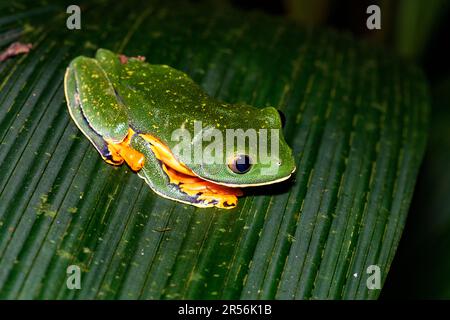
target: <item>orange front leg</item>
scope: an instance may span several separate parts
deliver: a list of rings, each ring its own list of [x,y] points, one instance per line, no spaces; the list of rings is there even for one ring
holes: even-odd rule
[[[111,153],[123,159],[130,167],[134,171],[139,171],[143,167],[145,159],[143,154],[135,150],[129,146],[121,143],[122,144],[108,144],[108,147]]]
[[[114,143],[108,142],[108,148],[112,155],[113,161],[117,163],[121,164],[123,160],[126,162],[133,171],[138,171],[144,166],[145,158],[143,154],[130,147],[131,137],[136,133],[130,128],[127,137],[120,143]]]

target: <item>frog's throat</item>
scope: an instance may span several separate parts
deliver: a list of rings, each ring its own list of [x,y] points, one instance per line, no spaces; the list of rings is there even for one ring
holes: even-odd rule
[[[235,207],[237,203],[237,197],[243,194],[241,189],[237,188],[220,185],[200,178],[195,173],[182,163],[178,161],[168,147],[158,139],[148,134],[139,134],[142,138],[148,142],[155,156],[161,163],[162,168],[169,178],[170,183],[175,184],[184,193],[196,202],[189,203],[201,207],[209,207],[214,206],[227,209]],[[109,150],[111,155],[110,159],[105,159],[108,163],[116,165],[121,164],[125,161],[133,171],[138,171],[143,167],[145,158],[143,154],[133,149],[130,145],[133,135],[138,134],[130,128],[127,135],[123,141],[119,143],[114,143],[111,141],[107,141]]]

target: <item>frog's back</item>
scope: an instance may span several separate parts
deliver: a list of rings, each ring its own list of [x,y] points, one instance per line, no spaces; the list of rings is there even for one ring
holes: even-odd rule
[[[128,109],[128,113],[137,131],[152,133],[165,137],[170,137],[171,132],[170,128],[184,127],[188,129],[193,126],[194,121],[201,121],[204,126],[214,126],[219,120],[228,114],[227,109],[231,107],[214,99],[209,96],[188,76],[183,72],[165,65],[153,65],[134,60],[130,60],[122,69],[118,91]]]

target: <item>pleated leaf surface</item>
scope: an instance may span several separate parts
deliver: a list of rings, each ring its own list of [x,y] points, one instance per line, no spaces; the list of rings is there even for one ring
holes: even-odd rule
[[[307,30],[278,18],[221,5],[172,1],[148,1],[142,4],[131,0],[117,2],[91,1],[81,6],[81,30],[67,30],[66,6],[23,2],[0,5],[0,45],[3,50],[13,41],[32,42],[33,50],[0,63],[0,298],[43,299],[230,299],[375,299],[381,290],[368,290],[368,266],[378,265],[383,284],[400,239],[425,145],[428,109],[427,86],[421,72],[380,49],[333,31]],[[69,117],[63,93],[63,74],[70,60],[79,55],[92,56],[97,48],[105,48],[131,56],[144,55],[149,63],[170,65],[186,72],[211,95],[228,102],[244,101],[259,107],[274,105],[286,115],[285,137],[294,152],[297,168],[295,179],[289,182],[250,190],[234,210],[200,209],[158,197],[126,166],[114,167],[105,163]],[[70,264],[81,267],[81,290],[69,290],[66,284]]]

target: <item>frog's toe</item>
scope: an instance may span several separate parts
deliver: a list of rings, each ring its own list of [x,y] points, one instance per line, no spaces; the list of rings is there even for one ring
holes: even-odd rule
[[[213,206],[224,209],[229,209],[234,208],[237,204],[237,200],[238,202],[237,196],[233,195],[227,195],[208,192],[204,192],[206,193],[199,193],[197,197],[197,200],[208,205],[209,206]]]
[[[203,180],[198,177],[186,175],[175,170],[163,164],[162,165],[163,169],[169,179],[170,183],[178,187],[181,192],[187,195],[192,204],[199,207],[216,207],[226,209],[230,209],[236,206],[238,199],[237,197],[242,195],[242,191],[238,188],[232,188],[215,184],[211,182]]]
[[[110,155],[110,159],[113,164],[121,164],[125,161],[133,171],[137,171],[141,170],[145,163],[145,156],[140,152],[132,148],[130,145],[131,140],[135,133],[130,127],[128,134],[124,140],[120,143],[116,143],[108,142],[108,150]]]

